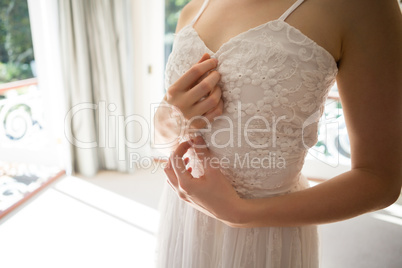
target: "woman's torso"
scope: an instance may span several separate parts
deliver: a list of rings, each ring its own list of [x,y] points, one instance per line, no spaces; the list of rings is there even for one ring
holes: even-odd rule
[[[289,18],[297,13],[303,2],[299,0],[297,4],[301,4],[289,14],[282,14],[278,17],[242,31],[241,27],[225,32],[236,33],[228,39],[228,33],[221,38],[219,32],[229,27],[227,21],[218,21],[212,4],[207,2],[194,19],[177,33],[172,53],[169,58],[166,70],[166,88],[176,81],[181,75],[199,60],[205,52],[218,59],[217,71],[221,74],[220,86],[223,92],[224,108],[223,115],[202,131],[212,153],[222,163],[222,170],[230,180],[240,196],[248,198],[263,197],[288,191],[297,183],[307,150],[317,142],[318,121],[323,111],[325,99],[338,71],[336,62],[332,54],[288,22]],[[282,12],[293,10],[285,8]]]

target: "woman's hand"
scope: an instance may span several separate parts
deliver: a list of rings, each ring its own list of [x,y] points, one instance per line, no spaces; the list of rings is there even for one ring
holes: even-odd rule
[[[201,116],[205,117],[208,121],[212,121],[214,117],[221,115],[223,108],[223,102],[221,98],[222,92],[220,88],[217,84],[220,78],[220,74],[214,70],[217,66],[217,60],[210,58],[209,54],[204,54],[198,63],[193,66],[168,89],[165,97],[165,101],[178,109],[186,120],[190,120],[194,117]],[[200,129],[206,125],[206,121],[202,120],[194,120],[191,124],[191,128]]]
[[[223,102],[221,97],[222,93],[221,89],[217,84],[220,79],[220,74],[214,70],[217,66],[217,59],[211,59],[209,54],[204,54],[198,63],[193,66],[173,84],[168,89],[162,105],[158,109],[155,115],[156,137],[157,141],[169,142],[180,137],[181,130],[185,127],[189,127],[193,129],[202,129],[208,122],[212,122],[214,118],[221,115],[223,110]],[[187,121],[189,125],[184,125]]]
[[[230,225],[238,221],[239,217],[237,209],[241,206],[242,200],[237,194],[235,190],[226,177],[220,171],[219,159],[212,155],[206,145],[202,137],[198,136],[191,140],[180,144],[170,157],[168,164],[166,165],[165,172],[168,178],[168,182],[180,197],[194,207],[208,215],[220,220]],[[204,175],[198,178],[194,178],[191,174],[191,170],[186,170],[186,165],[190,161],[200,161],[204,169]],[[183,155],[192,147],[195,151],[197,156],[196,160],[183,159]]]

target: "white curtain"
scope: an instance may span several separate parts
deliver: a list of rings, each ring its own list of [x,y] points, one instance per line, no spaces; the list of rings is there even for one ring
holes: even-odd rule
[[[68,102],[68,112],[65,119],[65,133],[72,146],[74,166],[75,171],[86,176],[94,176],[99,169],[117,170],[124,172],[129,171],[128,150],[124,141],[133,139],[133,125],[129,123],[126,127],[123,120],[133,112],[132,50],[130,0],[59,0],[60,35],[64,85]]]

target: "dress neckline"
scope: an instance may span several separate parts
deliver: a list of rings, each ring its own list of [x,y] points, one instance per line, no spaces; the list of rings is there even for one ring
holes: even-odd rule
[[[313,40],[302,32],[297,28],[291,25],[285,21],[280,19],[276,19],[264,23],[249,29],[238,34],[232,37],[227,41],[220,46],[217,51],[213,51],[206,45],[204,41],[193,26],[193,24],[189,24],[183,27],[177,34],[178,36],[185,28],[189,27],[191,31],[193,31],[198,39],[208,51],[210,55],[216,57],[224,51],[225,47],[229,45],[238,39],[246,35],[250,32],[254,32],[264,28],[273,23],[282,23],[287,27],[297,32],[323,52],[330,58],[333,65],[335,66],[336,70],[338,70],[336,60],[328,50],[318,44]]]

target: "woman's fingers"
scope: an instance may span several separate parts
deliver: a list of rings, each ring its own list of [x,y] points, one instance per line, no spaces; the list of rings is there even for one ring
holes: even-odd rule
[[[186,194],[185,193],[180,186],[178,178],[173,168],[171,160],[169,158],[169,161],[167,165],[164,170],[166,175],[167,175],[167,181],[169,184],[173,189],[179,196],[182,199],[186,201],[189,201]]]
[[[211,58],[209,54],[207,53],[205,53],[202,57],[198,63],[200,63]],[[208,72],[206,72],[203,76],[202,75],[199,79],[193,86],[194,87],[196,85],[202,80],[209,75],[209,74],[212,70]]]
[[[199,129],[202,128],[214,117],[218,116],[221,110],[220,99],[222,94],[221,90],[217,85],[220,79],[220,73],[214,70],[217,66],[217,60],[211,58],[209,54],[205,53],[201,58],[198,63],[193,66],[172,85],[168,90],[164,99],[165,99],[166,103],[177,109],[179,114],[180,114],[187,120],[192,120],[189,122],[191,128]],[[169,110],[169,114],[174,112]]]
[[[191,174],[187,171],[186,166],[183,160],[184,155],[191,146],[190,142],[187,141],[180,144],[172,154],[170,157],[170,159],[173,169],[178,177],[179,184],[181,183],[180,178],[186,179],[190,179],[192,178]]]
[[[217,158],[214,157],[211,153],[205,141],[201,136],[198,136],[193,139],[194,145],[193,147],[197,156],[197,157],[202,163],[203,168],[204,166],[204,176],[208,176],[207,177],[217,170],[220,170],[221,165]]]
[[[178,79],[169,89],[171,91],[187,91],[206,73],[217,67],[217,60],[215,59],[209,59],[202,62],[198,63],[193,66]]]
[[[210,152],[205,141],[202,136],[198,136],[193,139],[194,146],[193,146],[196,153],[199,159],[203,161],[206,160],[202,158],[209,158],[209,156]]]
[[[222,115],[224,106],[223,100],[221,98],[221,89],[217,87],[214,91],[215,93],[212,94],[212,98],[217,98],[218,100],[218,104],[213,107],[211,108],[213,109],[207,109],[209,108],[208,103],[204,103],[205,99],[198,103],[199,106],[194,107],[192,111],[191,117],[201,114],[203,114],[202,115],[195,118],[190,122],[192,128],[199,129],[210,123],[214,121],[215,118],[221,115]],[[211,101],[214,102],[216,101]]]
[[[164,171],[168,178],[168,181],[171,186],[177,190],[179,185],[178,186],[178,181],[172,166],[171,160],[169,158],[168,163],[165,168]]]
[[[223,112],[224,104],[222,99],[221,98],[217,106],[212,109],[211,110],[204,114],[204,116],[208,121],[209,122],[213,122],[215,118],[223,114]]]
[[[216,217],[214,215],[209,212],[201,205],[194,202],[180,186],[178,177],[175,172],[172,166],[172,164],[169,159],[169,161],[164,170],[168,178],[167,182],[178,195],[181,199],[187,202],[193,207],[198,210],[212,217]]]
[[[209,54],[208,53],[204,53],[200,60],[197,62],[200,63],[206,60],[211,58]]]
[[[194,113],[201,114],[203,115],[215,108],[220,103],[221,99],[222,93],[221,89],[217,86],[216,85],[210,94],[210,95],[205,98],[199,102],[194,106]]]
[[[204,78],[186,93],[186,100],[187,98],[190,103],[196,103],[200,101],[203,97],[206,97],[211,94],[211,93],[215,88],[220,79],[220,73],[216,71],[212,71]]]

